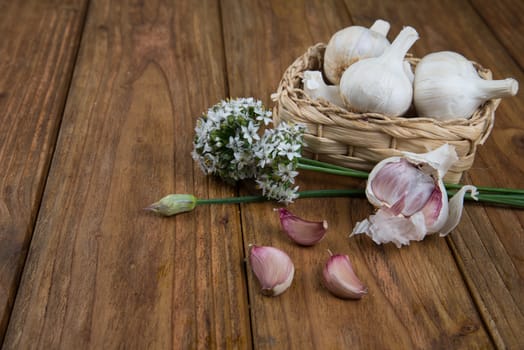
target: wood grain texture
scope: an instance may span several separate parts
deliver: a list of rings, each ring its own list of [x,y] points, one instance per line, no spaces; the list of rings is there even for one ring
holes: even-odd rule
[[[497,347],[515,349],[524,347],[524,341],[519,334],[524,327],[524,261],[522,254],[524,247],[524,211],[468,205],[460,225],[449,237],[452,249],[478,307]],[[403,25],[415,26],[421,37],[415,44],[412,51],[418,57],[434,51],[447,50],[456,51],[492,70],[495,79],[513,77],[522,83],[524,75],[520,67],[515,61],[513,55],[523,40],[512,41],[500,31],[507,31],[509,24],[495,25],[494,20],[508,14],[497,12],[501,7],[510,7],[516,17],[523,18],[522,6],[516,2],[486,3],[484,9],[474,8],[466,1],[405,1],[393,4],[375,4],[371,2],[346,0],[354,21],[367,20],[373,16],[385,18],[393,23],[391,33],[393,38]],[[522,111],[524,107],[524,95],[520,93],[515,97],[504,99],[496,112],[495,128],[485,145],[479,147],[474,165],[464,178],[464,182],[487,186],[524,188],[524,161]],[[492,19],[487,24],[478,12]],[[428,14],[439,20],[428,20],[423,14]]]
[[[21,285],[4,343],[6,349],[23,348],[64,349],[87,348],[245,348],[251,343],[243,267],[243,253],[238,210],[235,206],[200,207],[192,214],[166,219],[146,213],[142,208],[169,193],[193,193],[203,198],[232,195],[232,189],[203,175],[190,157],[192,134],[196,117],[225,95],[224,57],[218,5],[213,1],[168,3],[161,1],[91,1],[87,21],[56,150]]]
[[[523,37],[509,31],[521,27],[522,5],[514,1],[436,1],[305,0],[105,1],[0,1],[0,203],[0,348],[5,349],[114,349],[274,348],[305,349],[458,349],[523,348],[524,308],[524,211],[468,204],[460,224],[446,240],[434,235],[400,250],[392,245],[377,246],[366,236],[347,238],[355,223],[367,217],[373,210],[364,198],[305,199],[288,206],[292,212],[306,219],[329,221],[328,235],[316,247],[296,247],[281,231],[275,203],[201,206],[191,213],[163,219],[141,210],[167,193],[192,193],[201,198],[259,193],[247,182],[236,189],[202,173],[190,156],[195,118],[223,97],[255,96],[271,107],[271,98],[285,69],[308,47],[327,40],[336,31],[352,24],[369,26],[379,17],[391,22],[390,40],[407,24],[416,27],[421,37],[411,50],[417,57],[436,50],[455,50],[493,70],[494,77],[524,79],[520,54]],[[491,137],[479,150],[473,167],[463,181],[479,185],[524,188],[524,152],[523,93],[501,102]],[[285,250],[295,262],[296,272],[292,287],[276,299],[263,296],[245,258],[250,244],[271,245]],[[346,301],[333,297],[321,284],[321,270],[330,253],[348,254],[358,275],[370,291],[361,301]],[[297,183],[303,189],[364,187],[363,181],[303,171]]]
[[[524,37],[522,34],[524,30],[524,19],[522,15],[524,12],[524,4],[522,1],[508,0],[501,0],[496,2],[492,2],[488,0],[471,0],[472,5],[489,27],[498,40],[504,47],[515,61],[517,61],[521,69],[524,69],[524,58],[521,53],[524,52]]]
[[[312,220],[326,219],[330,226],[328,236],[314,248],[303,248],[293,245],[280,231],[277,214],[272,211],[273,204],[267,203],[242,207],[242,222],[246,243],[277,246],[287,252],[295,263],[296,275],[291,289],[278,298],[267,298],[260,295],[258,282],[248,273],[253,329],[253,340],[256,348],[400,348],[489,348],[493,345],[486,331],[445,240],[434,237],[400,250],[391,245],[376,246],[366,237],[347,238],[354,224],[371,213],[371,207],[363,199],[327,199],[323,200],[301,200],[290,206],[290,210],[302,217]],[[335,31],[353,23],[368,26],[372,24],[374,17],[352,22],[347,11],[354,5],[333,1],[294,1],[283,4],[277,1],[264,2],[246,1],[240,7],[235,1],[223,1],[225,42],[231,95],[248,94],[266,100],[275,89],[285,68],[308,47],[320,41],[326,42]],[[328,256],[327,250],[349,255],[359,276],[369,288],[369,294],[360,301],[343,301],[333,297],[320,284],[320,271]],[[307,173],[300,175],[302,189],[325,188],[340,188],[362,186],[361,182]],[[238,33],[258,32],[264,35],[252,36],[250,48],[241,51],[236,45]],[[368,7],[380,7],[381,2],[369,2]],[[249,85],[249,81],[258,81],[259,85]],[[251,59],[256,54],[262,61]]]
[[[60,123],[85,15],[85,1],[46,1],[0,2],[0,79],[0,162],[1,166],[0,177],[0,345],[4,336],[31,237]]]

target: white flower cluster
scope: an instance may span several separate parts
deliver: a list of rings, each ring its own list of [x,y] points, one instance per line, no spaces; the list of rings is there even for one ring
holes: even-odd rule
[[[198,161],[204,173],[217,175],[227,182],[231,182],[254,177],[256,170],[256,165],[253,159],[253,151],[254,141],[260,140],[259,131],[261,124],[268,125],[271,121],[271,112],[265,110],[261,102],[250,98],[241,98],[220,102],[209,109],[206,114],[198,120],[195,130],[194,149],[192,153],[193,159]]]
[[[298,197],[298,186],[294,186],[295,178],[298,174],[296,170],[301,153],[303,142],[303,136],[305,129],[304,125],[297,124],[291,125],[281,122],[276,128],[266,130],[261,140],[256,146],[254,151],[257,162],[258,170],[256,178],[256,182],[261,189],[264,196],[275,199],[279,201],[289,203]]]
[[[232,183],[239,180],[254,178],[266,197],[288,203],[293,201],[297,196],[298,186],[294,186],[294,178],[299,174],[296,170],[303,143],[304,126],[281,123],[275,128],[266,128],[262,134],[260,128],[271,123],[271,111],[265,110],[261,101],[250,98],[239,98],[220,102],[208,110],[197,122],[195,130],[193,157],[199,164],[204,173],[217,175],[227,182]]]

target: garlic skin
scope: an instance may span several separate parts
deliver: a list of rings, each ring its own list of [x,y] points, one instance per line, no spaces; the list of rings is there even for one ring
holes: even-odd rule
[[[335,85],[339,85],[340,79],[344,71],[352,64],[358,60],[371,57],[375,57],[382,54],[383,52],[390,44],[386,37],[391,25],[386,21],[378,19],[369,29],[361,26],[351,26],[338,31],[330,39],[326,47],[324,58],[323,69],[328,81]]]
[[[281,224],[283,230],[288,236],[292,240],[296,243],[303,246],[310,246],[314,245],[323,239],[327,233],[328,225],[327,221],[308,221],[294,215],[288,210],[284,208],[279,208],[278,211]]]
[[[454,147],[445,144],[435,150],[422,154],[403,152],[403,157],[392,157],[385,159],[377,164],[370,173],[366,188],[366,195],[370,203],[378,209],[375,214],[355,225],[351,236],[364,233],[371,237],[375,243],[379,244],[392,242],[399,248],[403,245],[409,245],[409,241],[421,241],[427,234],[436,233],[445,236],[458,225],[462,213],[464,194],[469,191],[475,200],[477,195],[476,188],[470,185],[465,186],[454,195],[448,203],[447,193],[442,179],[452,164],[458,159]]]
[[[485,80],[479,76],[473,64],[463,56],[457,53],[449,51],[430,53],[422,58],[415,69],[414,92],[414,103],[418,116],[432,118],[443,121],[461,118],[469,119],[478,108],[486,101],[492,99],[514,96],[518,90],[518,82],[514,79],[510,78],[502,80]]]
[[[368,291],[367,289],[355,274],[351,263],[347,255],[336,254],[330,256],[323,269],[323,279],[324,285],[331,293],[340,298],[347,299],[361,299]]]
[[[338,85],[327,85],[324,81],[322,77],[322,73],[319,71],[304,71],[303,76],[303,83],[304,91],[307,95],[313,99],[323,99],[331,103],[340,107],[344,107],[344,104],[341,98],[340,94],[340,90]]]
[[[261,286],[261,293],[266,296],[276,296],[281,294],[289,288],[293,279],[295,270],[294,265],[289,256],[281,250],[270,246],[264,246],[250,245],[250,249],[249,258],[251,267]]]
[[[377,57],[364,59],[353,64],[344,72],[340,81],[340,91],[343,99],[348,109],[363,113],[368,112],[379,113],[389,116],[402,116],[412,104],[413,92],[411,77],[406,68],[404,59],[407,52],[419,37],[415,29],[411,27],[404,27],[389,47],[385,49],[384,53]]]

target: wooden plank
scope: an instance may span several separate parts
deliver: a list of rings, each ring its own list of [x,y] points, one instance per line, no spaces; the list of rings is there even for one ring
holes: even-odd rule
[[[218,5],[215,1],[165,3],[161,1],[133,2],[92,1],[58,143],[28,259],[5,342],[5,348],[214,348],[245,348],[251,343],[243,267],[243,254],[238,209],[234,206],[200,208],[191,214],[164,220],[140,209],[168,193],[193,193],[202,197],[231,196],[232,189],[204,176],[191,158],[191,138],[196,117],[225,95],[224,57]]]
[[[510,210],[469,205],[460,225],[450,236],[450,243],[477,305],[497,346],[501,348],[522,348],[524,344],[520,334],[524,326],[524,261],[521,253],[524,248],[524,212],[520,210]],[[524,76],[520,66],[515,63],[512,53],[518,52],[521,40],[512,40],[508,37],[500,42],[502,35],[492,35],[501,31],[494,22],[488,21],[488,27],[484,21],[485,18],[496,19],[500,14],[496,14],[500,6],[509,6],[517,18],[523,18],[522,6],[512,2],[501,4],[486,3],[484,10],[486,14],[484,19],[478,16],[477,9],[472,8],[468,2],[452,1],[399,2],[392,6],[366,1],[351,1],[347,2],[353,18],[357,22],[376,17],[384,17],[393,23],[391,34],[397,34],[402,25],[412,25],[418,30],[421,38],[414,46],[413,53],[419,57],[433,51],[448,50],[456,51],[492,70],[496,80],[512,76],[522,83]],[[524,188],[524,165],[522,161],[524,132],[521,112],[524,108],[524,99],[521,93],[514,97],[503,100],[496,113],[495,127],[488,141],[479,148],[475,163],[465,178],[465,182],[487,186]],[[430,20],[423,15],[427,14],[439,20]]]
[[[277,216],[272,210],[275,204],[266,203],[242,207],[244,234],[246,243],[277,246],[289,253],[297,269],[294,283],[286,293],[276,298],[268,298],[261,295],[252,274],[248,273],[254,344],[256,348],[361,348],[365,349],[384,348],[489,348],[493,346],[445,240],[434,236],[424,241],[399,250],[392,245],[376,246],[366,237],[347,238],[354,224],[370,214],[372,209],[363,199],[317,199],[313,200],[300,200],[290,206],[290,210],[302,217],[312,220],[327,219],[330,228],[327,237],[315,247],[303,248],[295,246],[281,233]],[[326,42],[335,31],[353,23],[344,4],[336,1],[295,1],[283,3],[278,1],[259,2],[253,1],[241,2],[223,1],[225,43],[231,95],[251,95],[268,101],[271,93],[275,91],[280,77],[289,64],[309,46],[321,41]],[[349,255],[359,276],[369,288],[369,294],[359,301],[345,301],[332,297],[320,284],[320,271],[328,256],[327,250]],[[363,182],[303,172],[299,182],[303,189],[324,188],[348,188],[362,186]],[[371,15],[357,24],[369,26],[378,14],[370,10]],[[253,39],[249,45],[241,45],[241,33],[248,32]],[[372,2],[366,8],[381,7],[379,2]],[[428,19],[429,13],[420,13],[421,20]],[[263,57],[261,62],[254,57]]]
[[[503,0],[495,2],[484,0],[470,0],[473,6],[490,28],[498,40],[510,54],[513,59],[520,65],[521,69],[524,69],[524,58],[521,53],[524,52],[524,37],[522,34],[524,31],[524,19],[521,17],[524,12],[524,2],[516,0]]]
[[[85,1],[68,0],[63,2],[34,0],[20,2],[0,1],[0,79],[0,163],[2,167],[0,177],[0,345],[3,339],[12,308],[39,206],[64,106],[85,14]]]

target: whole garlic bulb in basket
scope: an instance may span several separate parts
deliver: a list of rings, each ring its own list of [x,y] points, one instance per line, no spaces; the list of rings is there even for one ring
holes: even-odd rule
[[[325,51],[323,69],[327,79],[333,84],[338,85],[343,72],[352,64],[361,59],[381,55],[390,44],[386,36],[391,25],[386,21],[379,19],[369,29],[361,26],[351,26],[343,29],[337,32],[330,38]]]
[[[343,74],[340,83],[340,92],[345,103],[349,109],[363,113],[368,112],[379,113],[389,116],[401,116],[408,110],[412,103],[413,91],[411,77],[408,75],[404,59],[407,52],[419,37],[417,31],[411,27],[404,27],[389,47],[380,56],[361,60],[350,66]]]
[[[422,58],[415,69],[414,92],[414,103],[418,116],[434,118],[440,120],[448,120],[460,118],[468,119],[487,100],[515,95],[518,90],[518,82],[514,79],[510,78],[502,80],[485,80],[479,76],[473,64],[463,56],[457,53],[449,51],[442,51],[429,54]]]

